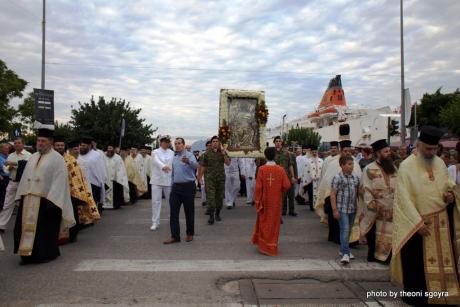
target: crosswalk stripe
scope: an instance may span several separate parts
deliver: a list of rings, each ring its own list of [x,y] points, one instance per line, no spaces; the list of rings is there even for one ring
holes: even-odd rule
[[[298,271],[329,271],[352,270],[387,270],[389,267],[380,264],[355,261],[346,266],[340,265],[337,261],[333,260],[328,261],[324,260],[309,259],[289,260],[152,260],[130,259],[93,259],[80,262],[74,271],[119,271],[142,272],[275,272]]]

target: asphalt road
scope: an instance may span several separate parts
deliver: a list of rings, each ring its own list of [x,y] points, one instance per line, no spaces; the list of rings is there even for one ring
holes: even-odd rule
[[[255,219],[255,209],[245,204],[245,199],[239,198],[233,210],[222,210],[223,221],[209,227],[199,197],[196,201],[195,240],[166,246],[162,242],[170,237],[167,205],[163,203],[161,226],[157,231],[150,231],[151,206],[149,200],[142,200],[135,205],[112,211],[105,210],[99,223],[80,232],[77,243],[61,246],[61,257],[47,264],[19,266],[19,256],[12,254],[12,220],[3,238],[7,250],[0,253],[0,306],[54,306],[83,305],[89,306],[160,305],[236,305],[282,304],[299,303],[324,304],[328,303],[370,306],[379,300],[366,297],[367,290],[390,288],[387,267],[365,263],[366,247],[362,245],[352,251],[357,258],[347,267],[340,266],[337,245],[326,241],[327,228],[319,222],[319,218],[304,206],[297,206],[298,217],[285,217],[281,232],[278,257],[269,257],[259,254],[254,246],[249,244]],[[185,222],[181,211],[181,231],[185,239]],[[386,300],[390,305],[399,303]]]

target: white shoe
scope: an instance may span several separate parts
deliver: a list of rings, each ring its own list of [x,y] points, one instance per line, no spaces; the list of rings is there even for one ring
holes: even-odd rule
[[[157,225],[152,225],[150,228],[151,231],[154,231],[158,229],[160,227]]]
[[[355,258],[355,256],[354,255],[350,253],[349,258],[350,260],[354,260]],[[344,255],[340,252],[339,251],[339,256],[343,256]]]
[[[343,256],[341,260],[341,263],[343,264],[347,264],[351,261],[350,260],[349,254],[348,256],[347,254]]]

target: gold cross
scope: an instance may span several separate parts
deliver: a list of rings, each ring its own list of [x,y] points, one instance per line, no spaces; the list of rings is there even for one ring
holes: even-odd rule
[[[272,186],[272,182],[276,179],[274,178],[273,178],[271,173],[270,172],[270,177],[266,179],[269,181],[269,186],[271,187]]]
[[[436,259],[435,259],[432,257],[427,260],[433,265],[435,262],[436,264]]]

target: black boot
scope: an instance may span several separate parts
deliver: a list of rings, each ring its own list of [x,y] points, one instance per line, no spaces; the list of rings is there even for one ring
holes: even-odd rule
[[[220,222],[222,220],[220,216],[220,209],[217,209],[216,211],[215,220]]]
[[[208,220],[208,224],[211,225],[215,224],[214,223],[214,210],[211,209],[210,212],[209,216],[210,214],[210,216]]]

